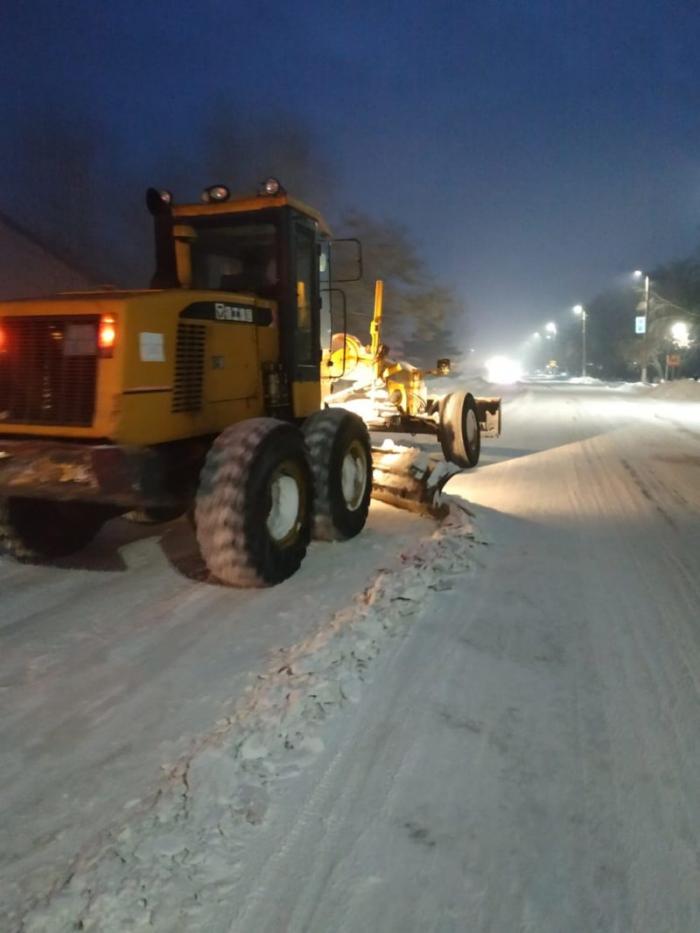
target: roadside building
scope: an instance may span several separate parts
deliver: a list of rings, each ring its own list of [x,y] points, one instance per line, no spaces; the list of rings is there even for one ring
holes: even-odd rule
[[[22,297],[34,297],[64,291],[89,289],[95,287],[95,283],[86,272],[80,270],[68,259],[61,255],[61,249],[52,247],[0,211],[0,300]]]

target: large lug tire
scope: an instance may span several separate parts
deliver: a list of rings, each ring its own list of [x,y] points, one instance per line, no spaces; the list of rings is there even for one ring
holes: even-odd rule
[[[469,392],[461,391],[449,394],[441,401],[440,412],[439,438],[445,459],[463,468],[475,467],[479,461],[481,440],[479,420],[475,400]]]
[[[270,418],[254,418],[229,427],[218,436],[208,453],[201,473],[195,508],[196,533],[202,555],[210,572],[224,584],[241,587],[257,587],[279,583],[295,573],[304,558],[310,538],[313,490],[312,478],[302,434],[295,426]]]
[[[304,421],[303,430],[313,472],[315,489],[315,500],[313,531],[314,537],[321,540],[344,540],[355,536],[364,528],[368,514],[372,483],[372,463],[370,438],[366,425],[357,415],[341,408],[333,408],[317,412]]]
[[[90,503],[56,501],[11,497],[0,500],[0,553],[10,556],[21,562],[32,562],[55,559],[75,553],[90,543],[102,526],[115,513],[106,507]]]

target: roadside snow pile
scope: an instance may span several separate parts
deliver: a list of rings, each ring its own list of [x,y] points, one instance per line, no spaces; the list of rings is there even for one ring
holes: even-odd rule
[[[566,383],[576,385],[605,385],[606,383],[602,380],[598,378],[589,376],[583,376],[579,377],[570,377],[565,380]]]
[[[661,383],[653,387],[653,397],[667,399],[682,401],[700,401],[700,382],[693,379],[679,379],[668,382]]]
[[[619,382],[621,383],[612,382],[605,385],[610,388],[621,392],[636,393],[648,392],[652,389],[648,384],[641,382]]]
[[[396,568],[381,570],[370,586],[312,637],[280,653],[266,673],[257,676],[233,714],[196,742],[188,755],[169,767],[166,779],[149,805],[85,849],[65,871],[65,881],[49,890],[23,891],[24,908],[10,916],[8,929],[32,933],[61,933],[65,931],[155,931],[227,929],[223,905],[231,898],[247,840],[266,819],[278,783],[298,774],[307,763],[321,753],[334,711],[359,702],[370,664],[392,637],[400,636],[430,601],[432,593],[453,588],[453,579],[467,571],[475,538],[466,510],[453,504],[447,518],[400,557]]]

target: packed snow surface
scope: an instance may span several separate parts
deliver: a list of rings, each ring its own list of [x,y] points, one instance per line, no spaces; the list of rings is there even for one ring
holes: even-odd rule
[[[679,380],[674,389],[564,384],[520,386],[506,391],[503,437],[484,445],[480,467],[449,479],[450,517],[441,524],[375,504],[365,533],[349,543],[314,546],[297,576],[271,591],[235,592],[204,581],[184,522],[148,531],[114,522],[91,551],[60,567],[18,567],[0,560],[0,657],[3,845],[0,870],[8,931],[128,930],[293,933],[408,931],[684,933],[700,929],[700,481],[700,405]],[[439,450],[433,440],[420,439],[419,463]]]
[[[96,837],[47,882],[43,872],[27,886],[17,881],[16,894],[26,893],[15,920],[27,930],[175,929],[182,923],[193,929],[223,929],[215,907],[233,893],[240,852],[240,834],[264,821],[276,784],[300,773],[306,762],[324,750],[324,725],[334,712],[359,700],[372,660],[380,653],[387,639],[400,635],[432,595],[453,589],[455,578],[468,570],[475,536],[465,510],[458,507],[436,528],[426,522],[417,540],[373,576],[370,583],[345,608],[330,615],[325,624],[301,642],[275,652],[271,666],[257,674],[229,715],[217,722],[209,732],[195,737],[188,752],[167,766],[167,774],[146,799],[127,803],[127,815]]]

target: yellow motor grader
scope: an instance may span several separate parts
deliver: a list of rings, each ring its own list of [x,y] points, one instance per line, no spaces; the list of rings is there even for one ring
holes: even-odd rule
[[[248,586],[276,583],[296,572],[311,536],[337,540],[357,535],[365,524],[371,492],[372,464],[368,430],[357,414],[321,408],[320,349],[330,328],[330,232],[318,213],[288,195],[276,178],[267,180],[254,195],[233,198],[223,184],[207,188],[200,203],[176,205],[169,192],[148,189],[147,204],[155,225],[156,270],[149,290],[74,293],[0,302],[0,550],[21,560],[59,557],[84,547],[109,517],[134,512],[161,521],[189,511],[193,515],[200,549],[210,571],[225,584]]]
[[[372,452],[366,421],[342,404],[342,393],[335,391],[326,406],[321,400],[339,356],[331,347],[332,332],[341,333],[344,373],[352,342],[333,322],[332,294],[338,290],[331,274],[334,241],[320,214],[292,197],[271,177],[253,194],[233,197],[223,184],[205,189],[200,204],[175,204],[170,192],[149,188],[146,202],[154,221],[156,268],[149,290],[98,290],[0,302],[0,552],[28,561],[64,556],[85,546],[108,519],[124,513],[162,521],[187,512],[193,517],[201,553],[211,573],[223,583],[241,586],[273,585],[296,572],[311,538],[344,539],[358,534],[365,525],[372,488]],[[443,446],[456,459],[472,463],[479,433],[470,401],[460,407],[461,428],[449,435],[453,403],[442,406]],[[437,412],[416,406],[414,388],[409,375],[405,417],[425,425]],[[394,367],[386,384],[390,393],[401,392],[405,373]]]

